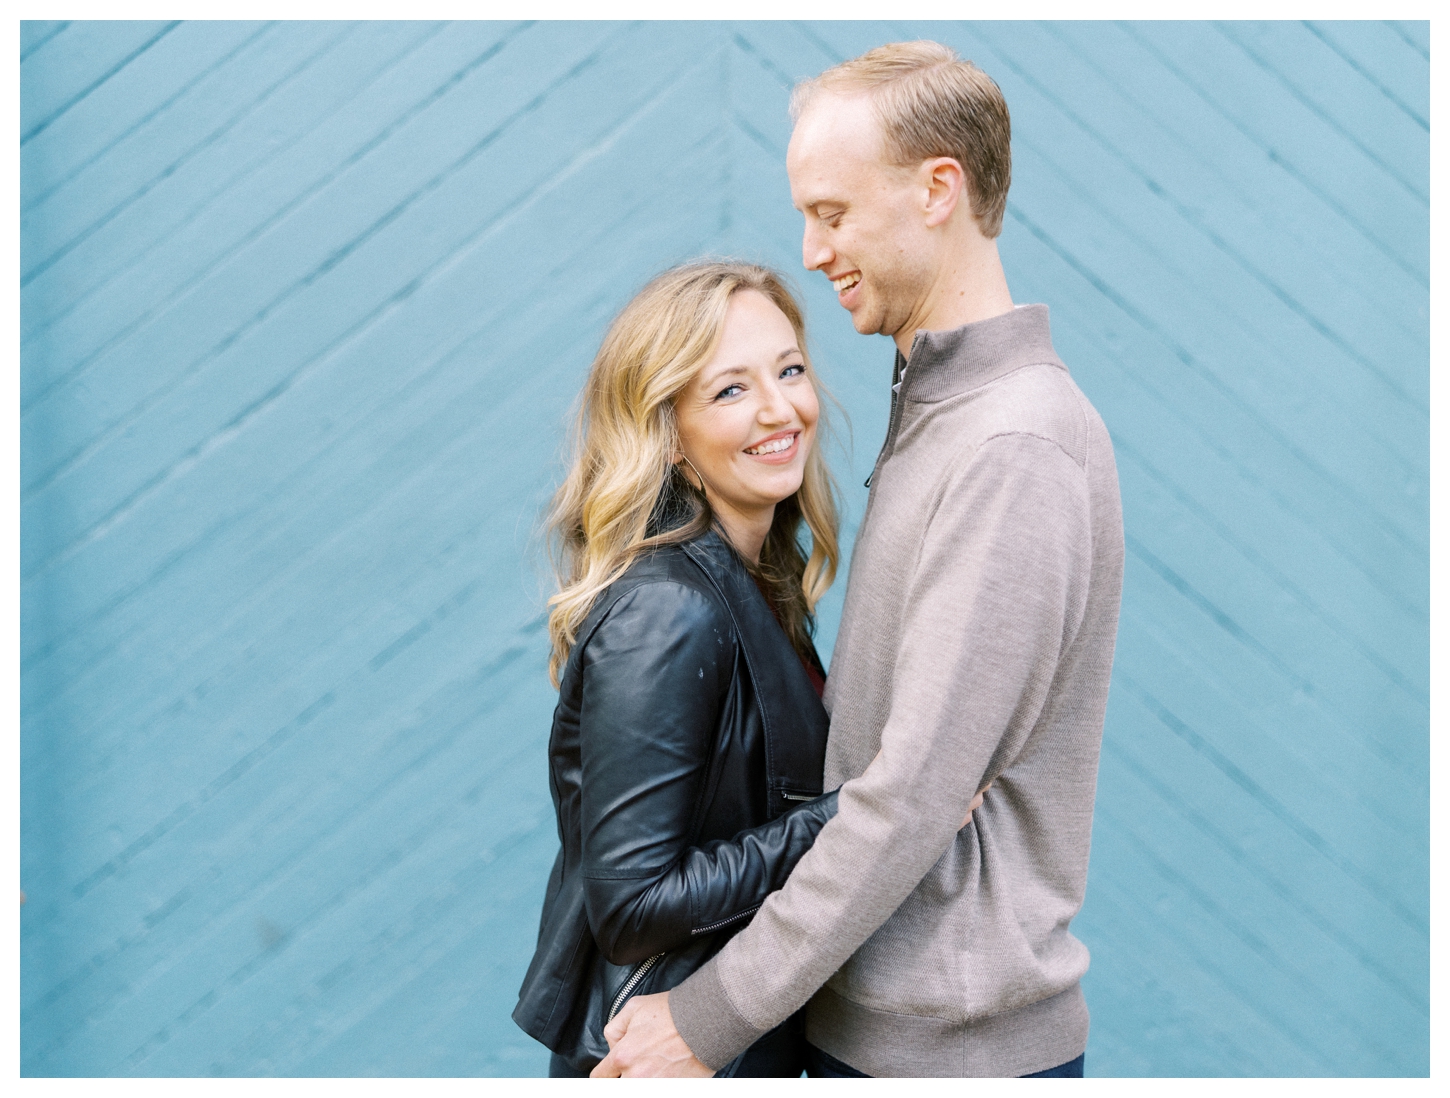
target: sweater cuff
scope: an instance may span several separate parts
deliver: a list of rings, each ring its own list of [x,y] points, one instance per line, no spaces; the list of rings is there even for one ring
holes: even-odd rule
[[[716,963],[713,959],[679,985],[669,991],[667,1001],[676,1030],[695,1056],[714,1071],[719,1071],[766,1032],[758,1029],[738,1013],[731,1002],[720,979]]]

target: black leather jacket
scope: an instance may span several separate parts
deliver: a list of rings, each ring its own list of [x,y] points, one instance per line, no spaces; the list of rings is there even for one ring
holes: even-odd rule
[[[685,544],[661,549],[638,561],[596,601],[565,666],[550,739],[550,780],[562,847],[548,882],[536,952],[512,1017],[525,1031],[585,1072],[608,1052],[602,1028],[629,996],[672,988],[714,955],[783,881],[835,810],[836,794],[820,795],[828,718],[795,651],[736,553],[713,531]]]

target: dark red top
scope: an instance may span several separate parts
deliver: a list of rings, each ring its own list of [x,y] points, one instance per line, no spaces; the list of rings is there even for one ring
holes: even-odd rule
[[[823,698],[825,686],[825,679],[819,670],[809,661],[802,659],[802,663],[811,682],[815,690],[819,697]]]

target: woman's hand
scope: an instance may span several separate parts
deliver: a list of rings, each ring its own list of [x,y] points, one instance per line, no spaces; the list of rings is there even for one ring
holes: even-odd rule
[[[990,788],[992,783],[988,782],[986,786],[979,790],[970,803],[968,809],[967,814],[961,826],[963,828],[971,823],[973,813],[983,804],[985,792]]]
[[[985,792],[992,787],[993,782],[989,782],[976,793],[969,805],[968,810],[959,830],[963,829],[971,823],[973,813],[983,805]],[[882,749],[878,747],[878,751],[872,761],[872,766],[880,757]]]

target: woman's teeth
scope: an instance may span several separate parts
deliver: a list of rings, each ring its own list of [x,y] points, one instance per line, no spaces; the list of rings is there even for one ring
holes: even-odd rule
[[[833,287],[838,293],[847,290],[861,281],[861,276],[858,272],[844,276],[839,279],[832,280]]]
[[[794,444],[795,436],[792,435],[766,442],[745,450],[746,454],[759,455],[777,453],[788,449]]]

